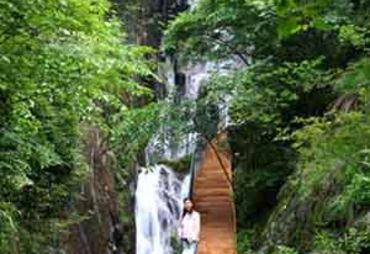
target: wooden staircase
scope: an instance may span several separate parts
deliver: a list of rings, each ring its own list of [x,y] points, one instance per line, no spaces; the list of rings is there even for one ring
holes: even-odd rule
[[[235,235],[236,229],[235,216],[235,212],[232,194],[231,182],[228,181],[232,179],[231,166],[231,158],[230,154],[226,149],[222,149],[220,145],[226,140],[227,136],[223,133],[218,135],[211,143],[207,145],[203,154],[201,163],[194,181],[194,199],[196,208],[201,214],[201,237],[198,254],[236,254],[236,244]]]

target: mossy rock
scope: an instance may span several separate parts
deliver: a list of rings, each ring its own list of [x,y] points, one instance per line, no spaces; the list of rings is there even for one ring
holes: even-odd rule
[[[171,246],[173,249],[173,254],[181,254],[182,252],[181,248],[181,244],[177,238],[176,236],[172,236],[171,239]]]
[[[188,155],[176,160],[162,160],[158,163],[161,164],[163,164],[171,168],[177,173],[184,175],[188,173],[190,169],[191,163],[191,155]]]

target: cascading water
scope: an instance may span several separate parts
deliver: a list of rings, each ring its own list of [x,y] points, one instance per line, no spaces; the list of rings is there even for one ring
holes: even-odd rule
[[[137,237],[136,250],[138,254],[172,254],[171,237],[175,234],[182,207],[182,199],[188,196],[190,187],[190,178],[188,175],[182,183],[169,168],[163,165],[157,165],[144,170],[139,174],[136,193],[136,219]]]
[[[186,91],[184,97],[188,99],[195,100],[197,99],[199,95],[200,89],[212,75],[216,74],[219,75],[224,75],[228,73],[233,70],[243,67],[246,64],[237,57],[230,57],[232,58],[215,61],[208,61],[195,63],[190,63],[186,66],[182,68],[179,68],[181,72],[185,73],[186,78],[185,91]],[[230,123],[229,110],[229,105],[232,98],[231,94],[223,96],[223,102],[219,102],[218,106],[219,110],[219,119],[218,130],[222,130],[228,127]],[[196,1],[193,2],[196,4]]]

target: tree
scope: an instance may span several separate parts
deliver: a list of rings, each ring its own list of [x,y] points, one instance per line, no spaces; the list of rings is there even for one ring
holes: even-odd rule
[[[126,121],[134,121],[129,118],[123,119],[118,116],[133,114],[132,100],[140,96],[147,96],[150,91],[139,84],[138,77],[151,76],[151,71],[145,59],[148,49],[127,44],[119,21],[115,18],[108,1],[46,0],[29,0],[25,1],[8,0],[0,2],[0,103],[1,107],[0,128],[0,253],[46,253],[52,241],[53,232],[61,231],[68,221],[68,216],[64,213],[67,202],[74,198],[73,190],[77,184],[83,181],[88,168],[82,155],[83,126],[92,126],[100,129],[107,140],[123,138],[114,131],[114,125]]]

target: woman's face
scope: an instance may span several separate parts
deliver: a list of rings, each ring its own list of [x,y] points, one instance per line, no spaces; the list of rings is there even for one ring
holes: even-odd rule
[[[191,200],[187,200],[184,202],[184,206],[186,210],[187,211],[192,211],[193,208],[193,204]]]

